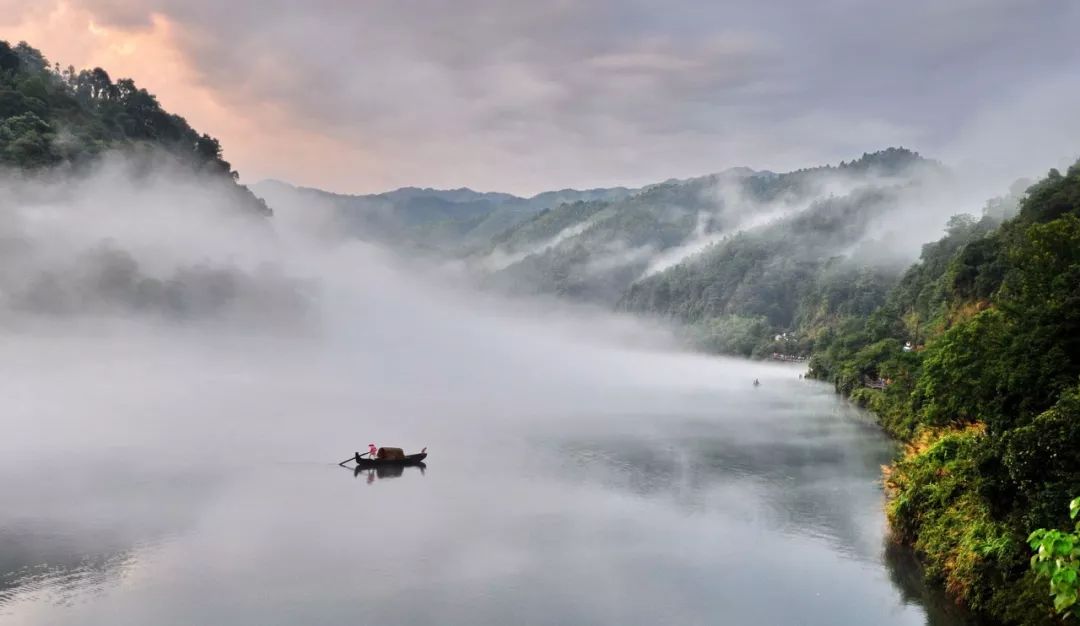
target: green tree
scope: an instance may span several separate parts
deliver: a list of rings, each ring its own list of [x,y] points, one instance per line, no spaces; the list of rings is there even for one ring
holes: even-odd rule
[[[922,372],[916,385],[914,398],[916,407],[927,423],[937,425],[970,422],[1000,413],[998,392],[1000,372],[1000,358],[1011,331],[1008,321],[999,310],[991,309],[978,314],[971,319],[951,329],[926,348]]]
[[[1039,529],[1032,532],[1028,538],[1029,544],[1035,554],[1031,559],[1031,568],[1041,578],[1049,579],[1050,593],[1053,599],[1055,609],[1064,615],[1070,616],[1080,594],[1080,520],[1072,532],[1049,529]],[[1076,519],[1080,511],[1080,498],[1075,498],[1070,502],[1069,509],[1070,518]]]
[[[5,162],[15,165],[34,167],[53,163],[58,159],[52,149],[51,140],[53,133],[48,123],[33,113],[29,112],[8,118],[0,122],[0,156]]]

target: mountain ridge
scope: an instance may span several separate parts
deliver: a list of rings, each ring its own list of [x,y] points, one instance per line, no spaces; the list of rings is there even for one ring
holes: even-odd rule
[[[472,256],[473,265],[490,270],[488,284],[517,293],[546,293],[568,295],[612,306],[623,299],[629,287],[647,276],[698,254],[741,231],[765,228],[772,221],[787,220],[791,228],[848,232],[848,238],[835,238],[818,246],[853,247],[897,207],[883,208],[884,203],[898,204],[910,188],[944,175],[942,164],[900,147],[865,154],[857,160],[781,173],[734,168],[708,175],[653,184],[628,197],[606,203],[565,205],[538,214],[493,239],[490,245]],[[837,199],[851,196],[847,204]]]

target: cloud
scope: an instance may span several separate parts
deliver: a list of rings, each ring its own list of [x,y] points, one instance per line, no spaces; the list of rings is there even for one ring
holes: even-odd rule
[[[997,119],[1005,128],[1020,121],[1008,115],[1019,98],[1053,99],[1048,78],[1069,75],[1080,59],[1069,29],[1080,17],[1080,6],[1064,0],[1036,4],[1014,0],[939,2],[916,0],[902,5],[834,0],[809,5],[789,0],[764,5],[746,0],[720,4],[679,0],[665,5],[607,0],[587,3],[474,0],[446,3],[417,0],[357,3],[327,0],[313,3],[187,0],[72,0],[28,7],[16,2],[6,22],[34,35],[47,54],[63,62],[122,57],[100,53],[126,40],[141,52],[156,47],[178,62],[165,74],[154,64],[118,59],[139,81],[169,93],[164,102],[220,138],[247,180],[272,175],[340,191],[370,191],[410,184],[531,192],[568,186],[637,185],[740,165],[781,170],[846,159],[891,143],[910,145],[929,155],[962,151],[972,119]],[[88,37],[79,22],[91,21],[105,36]],[[0,27],[3,36],[19,37],[14,26]],[[87,40],[81,48],[63,42]]]

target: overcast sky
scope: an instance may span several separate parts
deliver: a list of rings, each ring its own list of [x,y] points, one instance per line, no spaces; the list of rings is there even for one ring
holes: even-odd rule
[[[553,188],[634,185],[742,166],[782,170],[847,159],[890,145],[903,145],[956,165],[976,166],[1000,176],[1031,174],[1080,156],[1080,3],[1073,0],[840,0],[628,1],[456,0],[226,0],[0,0],[0,38],[27,41],[63,65],[102,66],[115,78],[129,76],[158,95],[164,106],[222,141],[228,158],[248,183],[268,176],[342,192],[379,191],[405,185],[472,188],[527,193]]]

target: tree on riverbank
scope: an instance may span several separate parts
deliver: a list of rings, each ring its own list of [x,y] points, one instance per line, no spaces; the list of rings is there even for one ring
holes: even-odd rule
[[[1072,615],[1072,608],[1077,602],[1080,591],[1080,521],[1076,521],[1074,532],[1065,532],[1057,530],[1038,529],[1029,536],[1028,541],[1035,554],[1031,560],[1031,567],[1039,577],[1049,579],[1050,594],[1054,599],[1054,608],[1066,617]],[[1080,498],[1075,498],[1069,504],[1070,518],[1075,520],[1080,514]]]

